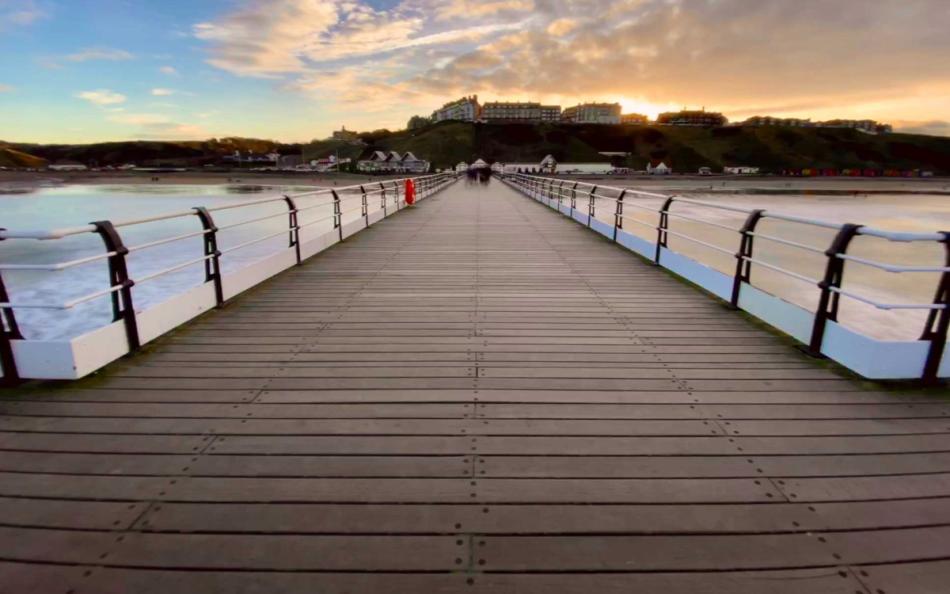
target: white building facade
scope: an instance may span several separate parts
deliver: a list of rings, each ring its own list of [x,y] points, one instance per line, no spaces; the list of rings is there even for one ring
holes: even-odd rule
[[[620,103],[587,103],[571,107],[566,108],[562,114],[561,120],[566,123],[579,124],[621,124],[621,113],[622,109]]]
[[[479,104],[477,95],[472,95],[446,104],[441,108],[434,111],[431,118],[433,122],[450,121],[464,121],[473,122],[481,118],[481,108]]]

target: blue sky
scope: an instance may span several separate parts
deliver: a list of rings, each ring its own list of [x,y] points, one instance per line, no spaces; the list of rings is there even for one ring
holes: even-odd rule
[[[568,104],[586,100],[619,100],[627,110],[654,115],[663,109],[706,106],[738,119],[757,114],[815,118],[850,117],[886,120],[903,129],[950,135],[950,10],[943,0],[797,0],[435,0],[188,0],[0,0],[0,139],[11,141],[90,142],[106,140],[200,138],[238,135],[301,141],[322,137],[345,123],[349,129],[398,128],[413,114],[427,114],[444,101],[475,92],[483,99],[531,99]]]

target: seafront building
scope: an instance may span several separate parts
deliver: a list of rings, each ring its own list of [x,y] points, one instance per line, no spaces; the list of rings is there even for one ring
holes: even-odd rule
[[[473,95],[469,97],[464,97],[455,101],[447,103],[441,108],[434,111],[431,118],[433,122],[450,121],[448,120],[474,122],[480,119],[481,115],[481,107],[478,102],[478,95]]]
[[[682,110],[678,112],[669,112],[661,113],[657,118],[657,123],[661,125],[682,126],[711,127],[719,127],[727,124],[728,120],[723,114],[716,112],[708,112],[704,109],[700,110]]]
[[[395,151],[377,151],[370,153],[358,161],[357,168],[360,172],[369,173],[424,173],[429,171],[431,165],[428,161],[418,158],[411,152],[401,154]]]
[[[500,123],[504,122],[519,123],[534,123],[547,122],[556,123],[561,119],[561,107],[556,105],[545,105],[535,102],[487,102],[482,107],[481,120],[488,123]]]
[[[734,125],[749,127],[763,127],[767,126],[811,128],[817,125],[809,119],[793,118],[780,118],[769,116],[755,116],[749,118],[742,122],[738,122]]]
[[[585,103],[576,106],[565,108],[561,116],[561,121],[565,123],[580,124],[621,124],[621,105],[618,103]]]
[[[447,103],[432,113],[431,122],[435,123],[445,121],[482,122],[495,124],[514,123],[543,123],[623,125],[648,125],[652,123],[665,126],[718,127],[730,125],[725,115],[718,112],[684,109],[680,111],[660,113],[654,123],[645,115],[632,113],[622,114],[620,103],[584,103],[562,109],[557,105],[545,105],[538,102],[518,102],[498,101],[479,104],[477,95],[472,95]],[[860,120],[838,119],[815,123],[805,118],[784,118],[769,116],[754,116],[731,125],[738,127],[834,128],[852,129],[869,134],[881,134],[893,132],[892,126],[872,120]],[[352,139],[356,134],[344,129],[333,134],[336,139]]]
[[[762,127],[767,126],[809,128],[834,128],[853,129],[870,134],[879,134],[890,133],[894,130],[891,125],[869,120],[858,120],[838,119],[821,122],[813,122],[809,119],[791,118],[780,118],[768,116],[754,116],[734,125],[746,127]]]

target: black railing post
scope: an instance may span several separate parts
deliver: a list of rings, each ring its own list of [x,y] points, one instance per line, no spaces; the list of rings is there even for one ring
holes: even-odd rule
[[[930,345],[922,376],[923,381],[927,383],[934,383],[938,381],[940,367],[948,338],[948,329],[950,329],[950,270],[946,270],[942,273],[940,282],[933,302],[935,306],[943,306],[943,309],[933,309],[929,311],[924,332],[921,339],[930,341]],[[942,242],[945,248],[945,267],[950,269],[950,232],[942,232],[944,238]]]
[[[387,209],[387,204],[386,189],[384,183],[380,181],[379,185],[381,190],[381,207],[384,213],[384,218],[388,216]]]
[[[113,254],[108,258],[109,278],[109,288],[121,287],[111,292],[111,297],[114,321],[123,320],[130,353],[137,350],[141,346],[132,296],[132,288],[135,282],[129,277],[126,257],[129,252],[128,248],[124,245],[118,232],[110,221],[99,221],[91,223],[104,242],[107,252]]]
[[[559,214],[561,210],[561,206],[563,202],[563,188],[565,181],[561,180],[558,187],[557,201]]]
[[[400,209],[399,181],[393,181],[395,196],[395,203],[397,211],[401,210]]]
[[[288,224],[289,242],[288,247],[295,247],[296,263],[301,264],[300,242],[299,237],[298,210],[295,201],[288,195],[283,196],[288,208]]]
[[[204,250],[204,256],[205,282],[214,282],[216,306],[220,307],[224,302],[221,270],[220,269],[220,259],[221,253],[218,248],[216,235],[218,230],[209,211],[204,207],[195,207],[194,210],[200,221],[205,232],[203,236]]]
[[[588,213],[588,227],[592,227],[592,221],[595,216],[595,202],[596,196],[595,196],[598,186],[594,185],[591,190],[589,194]]]
[[[334,228],[338,229],[339,235],[339,241],[343,242],[342,211],[340,198],[336,190],[331,190],[333,201],[333,210]]]
[[[765,211],[761,209],[751,211],[740,230],[741,238],[739,251],[735,255],[737,262],[730,302],[731,308],[738,308],[741,285],[743,282],[750,283],[751,279],[751,263],[750,259],[753,255],[754,232],[757,224],[762,217]]]
[[[613,241],[617,242],[618,231],[623,228],[623,212],[624,200],[627,190],[622,190],[617,199],[616,198],[615,220],[613,236]]]
[[[573,219],[573,213],[576,207],[576,189],[580,182],[575,182],[571,190],[571,199],[570,204],[571,216]]]
[[[826,327],[829,320],[836,322],[840,298],[840,294],[832,290],[841,287],[843,279],[844,265],[845,261],[837,256],[845,254],[851,241],[859,232],[861,225],[851,224],[844,224],[825,253],[827,261],[824,277],[818,284],[821,291],[808,349],[811,356],[821,357],[821,348]]]
[[[17,323],[14,310],[10,307],[2,307],[0,314],[0,363],[3,369],[3,383],[14,383],[20,379],[17,368],[11,341],[23,339],[23,337]],[[10,299],[5,287],[1,271],[0,273],[0,302],[9,303]]]
[[[670,195],[661,207],[659,221],[656,247],[654,260],[654,264],[659,266],[662,248],[667,247],[668,243],[668,234],[669,220],[668,213],[674,199],[674,197]]]
[[[360,187],[361,195],[362,215],[364,219],[366,228],[370,225],[369,220],[368,202],[365,188],[361,185]]]

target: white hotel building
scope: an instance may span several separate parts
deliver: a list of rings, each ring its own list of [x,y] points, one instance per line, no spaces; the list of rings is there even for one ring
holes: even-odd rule
[[[446,104],[441,108],[434,111],[431,118],[433,122],[439,122],[448,120],[473,122],[479,120],[481,116],[481,108],[479,104],[477,95],[472,95]]]

